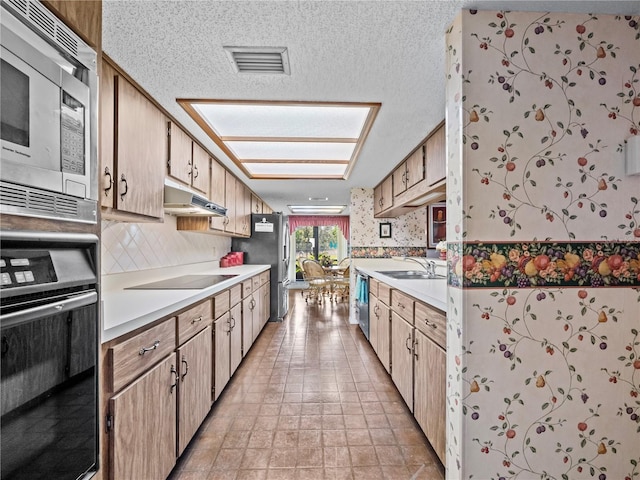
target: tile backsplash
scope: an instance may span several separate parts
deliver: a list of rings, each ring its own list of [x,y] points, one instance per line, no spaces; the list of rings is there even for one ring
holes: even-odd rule
[[[232,240],[228,237],[190,232],[176,231],[176,217],[166,215],[164,223],[127,223],[112,221],[102,221],[102,274],[106,275],[217,260],[230,250]]]

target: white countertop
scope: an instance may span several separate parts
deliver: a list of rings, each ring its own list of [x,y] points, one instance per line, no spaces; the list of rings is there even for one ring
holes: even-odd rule
[[[447,278],[431,279],[414,279],[404,280],[396,279],[377,272],[381,271],[400,270],[420,270],[419,266],[412,262],[408,262],[391,259],[358,259],[355,266],[356,269],[392,287],[402,291],[419,300],[434,307],[446,312],[447,308]],[[446,276],[446,262],[441,260],[433,259],[436,264],[436,273]]]
[[[101,342],[104,343],[209,297],[270,268],[270,265],[245,265],[226,268],[220,268],[216,261],[166,268],[132,272],[102,276],[102,317],[103,321]],[[127,287],[167,279],[186,274],[199,274],[236,275],[211,287],[200,289],[176,290],[126,290]]]

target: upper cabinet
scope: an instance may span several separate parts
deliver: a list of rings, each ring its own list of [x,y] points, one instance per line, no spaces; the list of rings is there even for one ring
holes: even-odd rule
[[[378,218],[386,218],[399,216],[426,204],[441,200],[446,194],[446,161],[445,138],[445,126],[443,121],[436,129],[393,170],[392,174],[388,176],[374,188],[374,216]]]
[[[207,195],[209,191],[209,166],[210,158],[208,152],[201,147],[196,143],[192,139],[186,132],[174,123],[170,121],[168,124],[168,174]]]
[[[102,42],[102,0],[44,0],[43,3],[91,46],[99,51],[101,50]]]
[[[166,139],[166,117],[149,99],[110,64],[103,61],[101,70],[100,119],[100,142],[102,182],[100,190],[102,206],[106,209],[102,216],[135,216],[137,221],[163,221],[164,164]]]
[[[426,182],[428,186],[432,186],[446,179],[446,159],[445,126],[442,125],[428,138],[425,145],[426,153]]]
[[[393,193],[393,176],[389,176],[374,188],[374,215],[378,215],[392,207],[394,202]]]

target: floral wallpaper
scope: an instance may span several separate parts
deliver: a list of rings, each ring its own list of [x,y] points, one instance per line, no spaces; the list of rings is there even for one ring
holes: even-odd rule
[[[426,208],[421,208],[396,218],[382,219],[374,218],[373,188],[352,188],[351,192],[350,209],[350,245],[352,257],[369,258],[387,258],[398,255],[426,256],[427,239],[426,234]],[[391,238],[379,238],[379,225],[386,222],[391,223]]]
[[[448,322],[447,477],[493,479],[534,478],[571,479],[575,478],[624,479],[640,478],[640,335],[640,177],[624,174],[624,142],[640,131],[640,18],[625,16],[465,10],[456,19],[447,33],[448,255],[449,279]]]

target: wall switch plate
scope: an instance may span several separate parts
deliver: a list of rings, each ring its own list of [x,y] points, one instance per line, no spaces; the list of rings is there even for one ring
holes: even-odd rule
[[[626,140],[625,150],[626,162],[626,175],[640,175],[640,136],[634,135]]]

